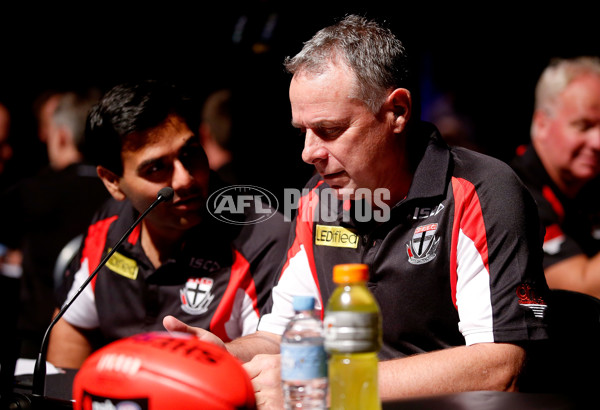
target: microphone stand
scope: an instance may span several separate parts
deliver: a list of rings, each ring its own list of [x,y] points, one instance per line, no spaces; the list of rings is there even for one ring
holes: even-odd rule
[[[158,193],[157,198],[137,219],[103,259],[92,273],[88,277],[73,296],[59,311],[46,330],[42,340],[41,347],[34,366],[32,393],[34,400],[38,400],[43,398],[45,394],[46,364],[46,359],[50,332],[59,320],[76,299],[97,274],[101,268],[105,265],[121,244],[148,213],[161,202],[170,200],[173,196],[173,189],[169,187],[164,187]]]

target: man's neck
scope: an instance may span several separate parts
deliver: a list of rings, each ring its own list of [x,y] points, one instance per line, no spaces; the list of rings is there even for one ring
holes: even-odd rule
[[[172,256],[181,239],[183,232],[172,230],[167,232],[159,231],[150,227],[143,220],[141,231],[141,244],[145,253],[156,269]]]
[[[585,182],[572,177],[553,164],[552,161],[548,160],[543,150],[536,146],[536,152],[547,174],[553,182],[564,195],[570,198],[574,198],[585,184]]]

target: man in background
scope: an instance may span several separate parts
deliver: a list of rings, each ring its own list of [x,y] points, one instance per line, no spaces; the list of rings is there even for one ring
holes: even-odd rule
[[[13,152],[9,139],[11,121],[10,112],[6,106],[0,102],[0,179],[4,174],[5,169],[6,171],[6,165],[8,161],[12,158]]]
[[[238,173],[240,172],[234,159],[234,154],[232,132],[232,93],[230,89],[219,89],[209,94],[205,100],[202,109],[202,115],[199,133],[202,145],[206,153],[209,163],[210,168],[217,173],[224,182],[230,184],[236,184],[241,182]]]
[[[532,193],[536,200],[542,224],[546,229],[543,248],[545,276],[550,287],[581,292],[600,298],[600,205],[598,201],[600,165],[600,57],[581,56],[574,58],[553,60],[545,69],[541,75],[535,91],[535,104],[531,127],[531,141],[528,146],[519,148],[519,152],[512,165]]]
[[[58,255],[69,241],[84,231],[94,212],[108,196],[92,165],[87,164],[80,149],[83,142],[87,113],[100,97],[100,91],[93,88],[81,91],[75,90],[61,93],[46,125],[45,142],[50,165],[34,176],[25,178],[5,191],[0,200],[0,242],[13,251],[22,254],[19,306],[12,312],[18,312],[18,336],[20,340],[20,357],[35,358],[40,347],[42,337],[50,322],[55,304],[54,294],[55,286],[54,270]]]

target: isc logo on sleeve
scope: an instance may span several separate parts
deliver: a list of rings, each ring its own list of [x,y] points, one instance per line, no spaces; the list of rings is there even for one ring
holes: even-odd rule
[[[348,229],[338,226],[326,226],[316,224],[315,244],[321,246],[326,246],[350,248],[357,248],[359,236]]]

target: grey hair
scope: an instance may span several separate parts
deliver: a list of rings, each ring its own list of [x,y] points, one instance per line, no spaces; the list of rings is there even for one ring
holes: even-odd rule
[[[98,101],[101,96],[101,91],[93,88],[82,93],[70,91],[62,93],[59,98],[59,102],[53,113],[53,119],[56,125],[68,128],[72,134],[74,144],[80,149],[84,139],[86,122],[87,116],[93,105]]]
[[[550,63],[543,71],[536,85],[534,111],[543,110],[552,116],[555,102],[563,90],[575,79],[584,74],[594,74],[600,76],[600,57],[592,56],[580,56],[573,58],[558,58],[552,59]],[[533,122],[530,130],[534,136],[535,128]]]
[[[353,72],[356,79],[355,96],[351,96],[364,102],[371,111],[375,113],[379,111],[389,91],[398,88],[407,87],[408,79],[408,67],[406,50],[400,40],[387,28],[381,26],[377,23],[357,15],[349,15],[337,23],[319,30],[309,41],[305,42],[301,51],[293,57],[287,57],[284,62],[285,69],[292,74],[301,73],[319,74],[325,71],[330,63],[341,63],[347,65]]]

